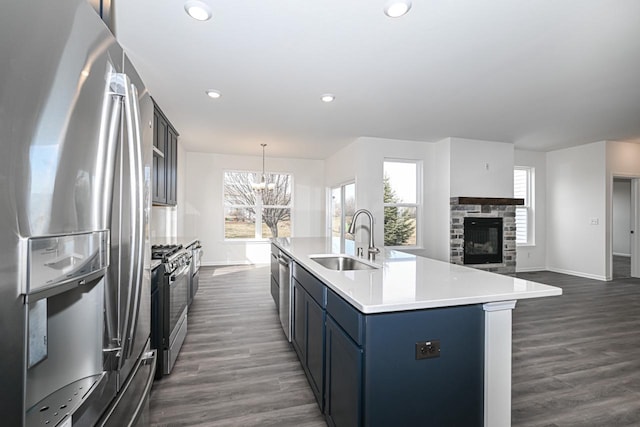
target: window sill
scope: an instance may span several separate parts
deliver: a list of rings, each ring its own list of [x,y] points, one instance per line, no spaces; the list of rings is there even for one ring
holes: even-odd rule
[[[248,238],[244,239],[242,238],[239,238],[235,239],[223,239],[224,243],[237,243],[239,244],[244,243],[270,243],[270,238],[262,239]]]
[[[516,247],[519,248],[532,248],[536,246],[535,243],[516,243]]]

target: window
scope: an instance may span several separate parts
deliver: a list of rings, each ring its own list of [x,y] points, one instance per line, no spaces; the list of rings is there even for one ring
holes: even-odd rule
[[[264,190],[255,190],[252,184],[260,182],[262,174],[255,172],[224,171],[224,233],[225,239],[265,239],[273,237],[291,237],[292,176],[288,174],[265,174],[266,182],[270,185]]]
[[[383,197],[384,207],[384,246],[415,246],[419,243],[417,239],[419,204],[419,177],[421,173],[419,161],[405,160],[389,160],[384,162],[384,193]]]
[[[355,250],[354,237],[347,233],[348,226],[351,222],[355,209],[355,183],[350,182],[331,189],[330,212],[330,221],[332,248],[336,251],[343,253],[349,250]]]
[[[533,191],[533,179],[534,169],[529,167],[514,167],[514,197],[524,199],[524,206],[516,206],[515,218],[516,224],[516,245],[530,245],[534,244],[533,239]]]

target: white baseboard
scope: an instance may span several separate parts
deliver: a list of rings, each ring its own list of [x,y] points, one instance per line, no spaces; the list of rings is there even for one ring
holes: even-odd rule
[[[201,266],[212,267],[222,267],[226,266],[243,265],[260,265],[258,266],[267,265],[269,264],[265,263],[255,263],[248,261],[244,260],[246,261],[234,261],[236,262],[224,261],[202,262]]]
[[[525,272],[532,272],[545,271],[548,269],[545,267],[530,267],[518,268],[516,265],[516,273]]]
[[[546,270],[558,273],[564,274],[591,279],[603,281],[609,281],[613,279],[604,276],[596,275],[592,274],[574,271],[550,267]]]

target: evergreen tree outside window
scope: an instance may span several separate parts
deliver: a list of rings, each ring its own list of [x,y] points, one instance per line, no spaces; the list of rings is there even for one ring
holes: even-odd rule
[[[420,165],[418,161],[410,160],[386,160],[384,164],[384,175],[383,179],[384,189],[383,201],[384,205],[384,246],[418,246],[417,238],[419,206],[419,187]]]
[[[275,188],[271,190],[266,189],[262,191],[255,190],[251,184],[260,182],[261,172],[224,171],[224,233],[225,239],[263,239],[281,237],[291,237],[292,175],[271,173],[266,175],[267,182],[275,184]]]

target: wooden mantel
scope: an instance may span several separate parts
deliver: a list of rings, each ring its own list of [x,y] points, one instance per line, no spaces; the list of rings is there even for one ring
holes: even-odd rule
[[[498,198],[476,197],[450,197],[450,205],[524,205],[524,199],[520,198]]]

